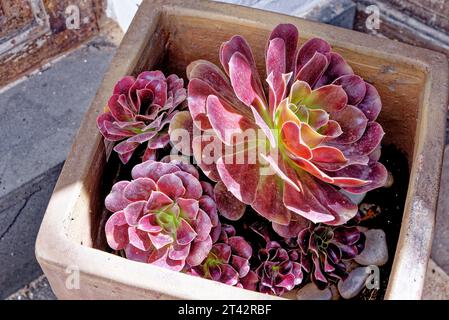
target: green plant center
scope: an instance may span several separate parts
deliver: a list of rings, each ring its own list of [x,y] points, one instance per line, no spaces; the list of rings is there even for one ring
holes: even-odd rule
[[[156,221],[159,226],[167,233],[172,235],[173,239],[176,239],[176,235],[178,227],[180,226],[182,217],[174,211],[172,207],[168,207],[163,209],[156,212]]]
[[[328,247],[329,242],[332,240],[333,236],[333,232],[331,228],[325,228],[322,232],[313,234],[314,238],[315,241],[318,248],[318,250],[326,250]]]
[[[210,252],[203,265],[203,271],[206,277],[210,277],[210,268],[213,268],[221,265],[225,262],[217,256],[217,255],[212,252]]]

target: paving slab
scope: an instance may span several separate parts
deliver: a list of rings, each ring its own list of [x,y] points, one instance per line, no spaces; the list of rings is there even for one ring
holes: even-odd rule
[[[0,133],[2,137],[0,143],[0,217],[0,300],[5,298],[43,274],[35,258],[34,251],[35,240],[42,218],[62,166],[84,114],[93,98],[112,57],[116,47],[102,37],[97,38],[68,55],[49,65],[43,70],[34,74],[27,79],[0,93]]]
[[[60,163],[65,159],[75,133],[86,110],[93,97],[114,52],[116,48],[99,38],[93,41],[53,64],[22,82],[0,94],[0,133],[2,137],[0,141],[0,199],[1,207],[6,205],[1,199],[24,184],[32,180]]]
[[[425,285],[423,291],[422,300],[449,300],[449,277],[446,272],[437,265],[435,261],[431,259],[429,262],[425,280]]]
[[[0,299],[4,298],[31,281],[43,273],[35,258],[34,249],[35,240],[39,229],[40,224],[55,184],[62,168],[62,163],[39,177],[33,181],[20,188],[27,197],[18,201],[13,205],[0,212]]]
[[[447,273],[449,273],[449,146],[445,147],[443,166],[440,185],[440,189],[436,219],[434,234],[434,237],[431,255],[434,261]]]

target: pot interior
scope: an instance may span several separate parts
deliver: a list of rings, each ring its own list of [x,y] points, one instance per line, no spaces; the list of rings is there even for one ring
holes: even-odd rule
[[[252,49],[262,78],[265,79],[264,51],[272,25],[250,24],[228,16],[214,15],[209,18],[192,9],[184,12],[166,10],[159,15],[156,30],[148,39],[148,45],[144,50],[133,72],[134,76],[145,70],[160,69],[167,73],[175,73],[183,77],[187,83],[185,72],[188,63],[198,59],[206,59],[219,65],[218,53],[221,43],[228,40],[235,34],[240,34],[246,38]],[[353,68],[355,72],[377,88],[383,103],[383,108],[378,120],[385,130],[384,145],[393,144],[405,154],[408,160],[409,168],[411,168],[415,145],[415,139],[420,110],[423,102],[423,93],[426,81],[426,71],[407,61],[372,52],[359,46],[342,44],[337,41],[332,41],[332,37],[320,36],[330,42],[334,50],[342,55]],[[104,224],[109,214],[103,207],[104,199],[113,184],[119,178],[117,174],[121,165],[112,156],[107,163],[104,156],[98,158],[96,164],[98,176],[91,178],[96,180],[91,186],[90,207],[91,219],[90,239],[86,239],[83,244],[102,250],[107,250],[104,232]],[[300,44],[312,37],[314,32],[309,25],[303,30],[299,23]]]

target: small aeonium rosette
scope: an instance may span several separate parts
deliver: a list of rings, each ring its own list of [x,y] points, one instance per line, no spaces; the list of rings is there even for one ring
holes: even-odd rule
[[[146,71],[139,74],[136,78],[132,76],[127,76],[118,81],[113,90],[113,94],[110,98],[104,112],[97,117],[97,125],[104,138],[110,141],[121,141],[114,148],[123,163],[127,163],[140,144],[146,143],[146,150],[142,160],[155,159],[156,151],[166,146],[170,140],[167,131],[167,126],[174,116],[183,106],[182,104],[186,98],[186,93],[183,80],[174,74],[167,77],[160,71]]]
[[[213,245],[211,250],[205,260],[199,265],[188,269],[187,273],[220,282],[226,284],[252,290],[256,290],[258,281],[258,277],[254,272],[250,270],[250,263],[249,261],[252,256],[252,246],[241,236],[237,236],[235,228],[231,225],[223,224],[215,231],[220,236]]]
[[[214,200],[207,193],[207,189],[212,189],[204,182],[200,182],[198,173],[194,166],[182,161],[173,160],[167,163],[149,160],[134,167],[132,171],[133,181],[121,181],[115,184],[105,201],[106,208],[114,212],[108,220],[105,227],[107,240],[110,247],[115,250],[124,250],[127,258],[133,260],[152,264],[178,271],[182,270],[186,264],[193,266],[200,264],[207,256],[212,247],[211,230],[218,225],[218,218]]]

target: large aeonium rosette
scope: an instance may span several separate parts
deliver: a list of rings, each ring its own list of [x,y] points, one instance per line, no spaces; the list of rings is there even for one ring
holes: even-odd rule
[[[182,79],[173,74],[167,77],[160,71],[144,71],[136,77],[128,76],[121,79],[115,86],[104,113],[100,114],[97,120],[97,125],[105,139],[112,141],[121,141],[114,148],[123,163],[127,163],[140,144],[147,143],[147,147],[144,155],[143,160],[154,159],[156,150],[165,147],[169,141],[167,130],[167,125],[171,120],[178,110],[180,105],[186,98],[186,93]]]
[[[188,104],[193,123],[188,112],[182,112],[175,117],[170,130],[187,127],[194,132],[198,127],[203,133],[199,136],[193,136],[191,152],[206,175],[217,182],[216,192],[229,192],[240,201],[251,206],[262,216],[273,222],[273,226],[280,234],[290,237],[307,221],[337,225],[345,223],[357,213],[357,206],[338,190],[343,189],[351,193],[362,193],[384,185],[387,175],[386,169],[378,162],[383,131],[381,126],[375,121],[381,109],[380,98],[375,88],[358,77],[340,55],[332,51],[328,43],[320,39],[311,39],[297,50],[298,32],[295,26],[288,24],[276,26],[271,35],[266,50],[267,96],[261,82],[251,50],[244,38],[236,36],[221,45],[220,60],[225,73],[212,63],[202,60],[193,62],[186,71],[190,81],[188,87]],[[237,220],[244,211],[219,209],[229,219]],[[224,152],[210,152],[210,144],[219,144]],[[255,137],[245,135],[250,130],[264,133]],[[258,155],[256,161],[250,161],[254,153]],[[208,157],[213,161],[202,161]]]
[[[132,260],[149,263],[178,271],[182,270],[186,264],[193,266],[199,265],[207,256],[212,246],[212,240],[210,235],[212,228],[217,227],[219,222],[214,199],[207,193],[212,187],[205,182],[200,182],[198,172],[193,165],[177,160],[172,160],[168,162],[160,162],[149,160],[134,167],[132,171],[132,181],[121,181],[115,184],[105,200],[106,209],[114,212],[108,220],[105,227],[107,241],[110,247],[115,250],[124,250],[127,258]]]

